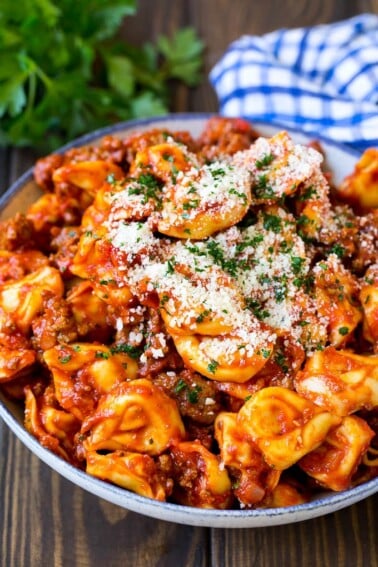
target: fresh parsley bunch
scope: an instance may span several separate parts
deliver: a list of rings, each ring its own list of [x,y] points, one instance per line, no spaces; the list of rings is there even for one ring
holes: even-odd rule
[[[138,48],[117,39],[116,35],[125,16],[136,14],[137,0],[1,0],[0,9],[0,145],[32,146],[43,151],[52,150],[64,142],[85,132],[119,120],[163,114],[168,110],[168,85],[170,79],[179,79],[191,87],[199,81],[203,44],[192,28],[181,29],[171,38],[159,37],[155,46],[149,43]]]

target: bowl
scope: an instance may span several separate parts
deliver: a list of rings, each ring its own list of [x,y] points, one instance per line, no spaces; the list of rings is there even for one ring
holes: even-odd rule
[[[78,486],[97,496],[126,509],[158,519],[194,526],[231,528],[244,528],[280,525],[306,520],[334,512],[351,505],[373,494],[378,491],[378,478],[372,480],[342,492],[324,493],[307,503],[281,508],[230,510],[199,509],[171,503],[161,502],[146,498],[95,478],[69,464],[42,446],[23,426],[23,411],[20,405],[8,399],[0,392],[0,416],[22,443],[38,457],[58,473]],[[105,135],[123,136],[136,131],[140,132],[153,128],[164,128],[174,130],[187,130],[195,136],[199,135],[211,114],[171,114],[170,115],[115,124],[83,136],[61,148],[58,152],[63,152],[70,148],[95,143]],[[42,194],[33,180],[32,167],[16,181],[0,199],[0,218],[4,219],[24,210]],[[339,183],[347,174],[351,173],[359,157],[359,153],[340,144],[327,141],[318,136],[326,153],[327,164],[333,173],[335,182]],[[288,130],[293,139],[298,143],[307,143],[314,138],[299,132],[275,124],[257,123],[253,125],[262,135],[270,136],[282,129]]]

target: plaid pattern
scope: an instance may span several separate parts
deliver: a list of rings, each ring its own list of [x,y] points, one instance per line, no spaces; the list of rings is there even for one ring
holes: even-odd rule
[[[298,128],[312,134],[347,144],[359,150],[378,145],[378,15],[364,14],[336,23],[291,30],[283,29],[261,36],[244,36],[231,44],[221,59],[211,71],[210,78],[219,98],[221,115],[238,116],[257,121],[276,122],[283,126]]]

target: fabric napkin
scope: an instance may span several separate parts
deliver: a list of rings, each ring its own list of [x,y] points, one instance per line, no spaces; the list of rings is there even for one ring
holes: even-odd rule
[[[283,29],[261,36],[244,36],[232,43],[209,75],[219,99],[220,113],[225,116],[239,116],[255,121],[275,122],[283,126],[301,129],[308,133],[350,145],[359,150],[378,146],[378,16],[373,14],[362,14],[350,19],[335,23],[297,29]]]

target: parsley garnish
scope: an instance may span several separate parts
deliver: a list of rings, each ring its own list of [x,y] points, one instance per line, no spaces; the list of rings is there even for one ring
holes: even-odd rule
[[[179,380],[176,385],[175,384],[174,391],[175,393],[179,393],[188,387],[185,381],[181,379],[179,379]]]
[[[298,198],[298,201],[306,201],[312,198],[317,196],[317,194],[316,189],[312,186],[307,187]]]
[[[291,267],[294,274],[298,275],[301,271],[305,262],[305,259],[301,257],[292,256],[291,259]]]
[[[247,298],[246,302],[247,306],[254,314],[259,320],[263,320],[267,318],[270,314],[268,310],[264,309],[263,306],[261,306],[259,302],[251,298]]]
[[[213,374],[215,374],[216,371],[219,365],[218,361],[212,360],[208,365],[207,370]]]
[[[142,173],[135,181],[136,185],[128,187],[128,195],[135,195],[142,196],[142,204],[146,204],[150,199],[154,200],[159,207],[161,207],[162,203],[160,194],[162,185],[161,181],[159,180],[151,174],[147,172],[148,173]]]
[[[197,403],[199,398],[199,394],[202,390],[202,388],[200,386],[196,385],[194,389],[189,390],[187,395],[188,399],[188,400],[191,404],[195,404]]]
[[[340,335],[345,336],[349,333],[349,327],[345,326],[343,326],[339,328],[338,331]]]
[[[225,175],[225,171],[223,168],[219,168],[214,170],[212,169],[210,169],[210,172],[214,180],[216,180]]]
[[[345,249],[342,245],[338,244],[334,244],[330,250],[330,254],[334,253],[334,254],[340,258],[343,258],[345,254],[346,250]]]
[[[126,343],[120,343],[122,344],[115,345],[110,348],[111,354],[125,353],[133,359],[138,359],[142,353],[142,349],[141,347],[137,347]]]
[[[116,284],[115,283],[117,282],[113,279],[103,279],[98,282],[102,285]]]
[[[211,310],[205,310],[196,318],[196,322],[198,323],[202,323],[205,319],[205,318],[209,316],[211,312]]]
[[[198,199],[194,199],[183,203],[183,208],[184,210],[188,210],[192,209],[197,208],[200,202],[200,200]]]
[[[244,193],[240,192],[233,188],[229,189],[229,194],[234,195],[241,199],[245,205],[246,203],[247,205],[247,197]]]
[[[173,258],[167,260],[167,274],[169,275],[173,274],[175,270],[175,266],[176,262],[174,257],[171,257]]]
[[[65,355],[59,358],[59,362],[63,364],[65,364],[69,362],[71,360],[72,356],[70,354],[66,354],[68,355]]]
[[[278,216],[263,212],[263,225],[266,230],[270,230],[274,232],[275,233],[280,233],[282,225],[282,221],[280,217]]]
[[[289,369],[286,358],[282,352],[278,351],[275,356],[274,359],[277,364],[281,367],[282,371],[286,373]]]
[[[95,356],[95,358],[108,359],[109,359],[110,355],[109,352],[101,351],[96,351]]]
[[[255,164],[257,169],[262,169],[270,165],[274,159],[274,155],[271,153],[269,154],[265,154],[260,160],[256,160]]]
[[[268,183],[268,180],[267,175],[263,174],[259,176],[255,185],[253,188],[253,193],[255,197],[261,199],[274,197],[274,192],[272,188]]]

